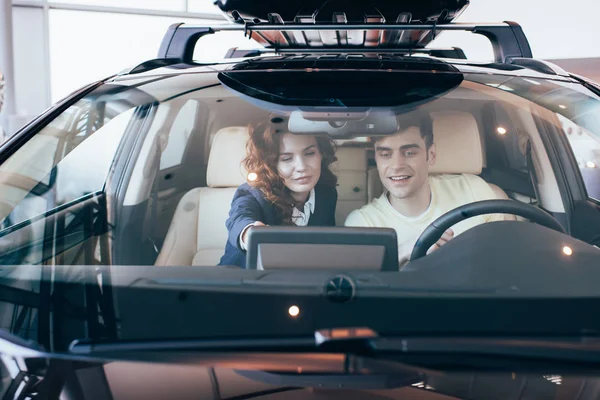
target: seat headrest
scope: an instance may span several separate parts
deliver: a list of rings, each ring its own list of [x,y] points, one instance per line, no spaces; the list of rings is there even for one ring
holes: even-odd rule
[[[246,156],[246,145],[249,139],[249,130],[247,127],[235,126],[220,129],[214,136],[209,156],[207,170],[207,183],[209,187],[237,187],[246,182],[247,172],[243,166],[242,162]]]
[[[477,123],[473,116],[469,113],[463,112],[450,111],[446,112],[435,112],[431,113],[435,146],[436,148],[436,161],[434,166],[430,167],[430,173],[459,174],[473,174],[477,175],[482,172],[484,156],[482,142],[478,129]]]
[[[338,147],[335,154],[337,159],[338,160],[331,164],[330,168],[332,172],[347,171],[361,171],[363,172],[367,170],[367,152],[365,148],[353,147]]]

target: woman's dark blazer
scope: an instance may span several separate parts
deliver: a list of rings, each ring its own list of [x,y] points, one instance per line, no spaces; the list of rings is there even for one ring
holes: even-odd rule
[[[246,252],[240,248],[239,237],[244,228],[256,221],[260,221],[267,225],[282,225],[273,205],[266,199],[260,190],[245,183],[238,188],[232,200],[229,216],[226,222],[228,233],[228,240],[225,247],[225,252],[220,261],[219,265],[235,265],[245,269],[246,261]],[[315,202],[314,211],[309,218],[308,226],[335,226],[335,214],[337,199],[337,189],[316,184],[315,189]]]

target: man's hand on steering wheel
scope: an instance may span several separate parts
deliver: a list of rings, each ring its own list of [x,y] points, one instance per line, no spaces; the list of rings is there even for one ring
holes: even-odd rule
[[[454,238],[454,232],[453,230],[449,228],[442,235],[436,243],[432,246],[431,246],[427,252],[427,254],[429,254],[434,251],[438,249],[449,241]]]
[[[450,227],[466,219],[485,214],[511,214],[522,217],[538,224],[562,233],[566,233],[561,224],[552,216],[546,212],[538,208],[528,204],[512,200],[483,200],[458,207],[439,217],[424,230],[416,242],[410,257],[410,262],[429,254],[429,249],[433,246],[438,245],[444,236],[448,237],[447,234]],[[443,244],[449,240],[443,240]]]

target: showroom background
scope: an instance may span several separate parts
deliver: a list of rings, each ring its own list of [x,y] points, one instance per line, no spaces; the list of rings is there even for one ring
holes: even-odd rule
[[[170,24],[177,22],[204,24],[226,22],[211,0],[0,0],[0,71],[5,75],[4,106],[0,112],[0,126],[8,137],[31,119],[71,92],[87,83],[111,75],[145,60],[155,57],[164,33]],[[471,0],[471,4],[458,21],[467,22],[498,22],[511,19],[521,24],[530,42],[534,57],[553,61],[571,71],[600,81],[600,46],[595,45],[596,38],[600,37],[600,24],[596,23],[600,3],[596,0],[570,0],[568,10],[556,0]],[[432,45],[438,47],[455,46],[462,47],[469,58],[476,60],[490,60],[492,56],[491,44],[483,37],[466,32],[446,32]],[[253,47],[253,43],[236,32],[205,38],[195,53],[197,59],[207,60],[222,57],[230,47]]]

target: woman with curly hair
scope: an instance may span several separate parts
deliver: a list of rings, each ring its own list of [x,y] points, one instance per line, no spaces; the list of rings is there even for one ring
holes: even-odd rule
[[[243,162],[248,174],[248,182],[238,188],[233,198],[229,215],[226,224],[228,231],[228,240],[219,265],[235,265],[245,269],[247,236],[249,229],[254,226],[275,225],[320,226],[335,226],[335,212],[337,200],[337,178],[328,167],[336,160],[332,143],[328,138],[294,134],[276,131],[261,125],[251,130],[250,139],[247,145],[247,156]]]

